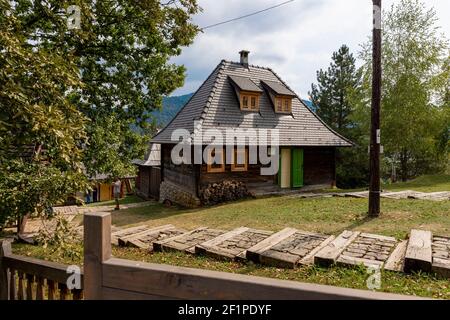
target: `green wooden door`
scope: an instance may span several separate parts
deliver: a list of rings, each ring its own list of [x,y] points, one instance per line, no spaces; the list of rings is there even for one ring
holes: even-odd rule
[[[304,186],[304,174],[303,170],[304,156],[304,151],[305,150],[296,148],[292,150],[292,186],[295,188],[299,188]]]

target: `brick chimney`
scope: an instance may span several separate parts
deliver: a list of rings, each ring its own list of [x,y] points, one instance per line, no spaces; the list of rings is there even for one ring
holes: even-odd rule
[[[249,64],[249,62],[248,57],[250,52],[246,50],[243,50],[239,52],[240,56],[240,65],[241,63],[244,67],[248,68]]]

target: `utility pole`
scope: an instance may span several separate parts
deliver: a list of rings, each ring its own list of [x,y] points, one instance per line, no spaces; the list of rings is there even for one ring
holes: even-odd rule
[[[380,153],[381,139],[380,120],[381,98],[381,84],[382,78],[381,55],[382,38],[381,29],[381,4],[382,0],[373,0],[373,65],[372,88],[371,128],[370,143],[370,181],[369,204],[369,217],[378,217],[380,214],[380,198],[381,194],[380,181]]]

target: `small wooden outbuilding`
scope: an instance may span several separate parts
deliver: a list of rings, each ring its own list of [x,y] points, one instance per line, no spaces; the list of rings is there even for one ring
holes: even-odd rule
[[[141,197],[145,199],[159,199],[161,178],[161,144],[151,144],[145,158],[147,160],[134,160],[132,163],[138,167],[138,174],[136,180],[136,194]]]

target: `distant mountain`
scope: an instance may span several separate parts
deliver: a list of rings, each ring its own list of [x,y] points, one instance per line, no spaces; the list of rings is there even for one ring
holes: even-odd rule
[[[158,125],[163,126],[167,125],[175,116],[179,111],[189,100],[193,95],[192,93],[186,95],[178,96],[167,97],[163,98],[163,106],[162,110],[156,110],[151,113],[157,121]]]
[[[303,101],[309,109],[313,111],[314,112],[316,112],[316,109],[312,102],[308,100],[304,100],[303,98]]]
[[[159,126],[163,127],[169,123],[176,115],[179,111],[189,100],[193,96],[193,92],[189,94],[180,96],[175,96],[167,97],[163,98],[163,106],[162,110],[156,110],[152,112],[152,114],[156,120]],[[315,112],[315,108],[311,101],[307,100],[302,100],[311,110]]]

